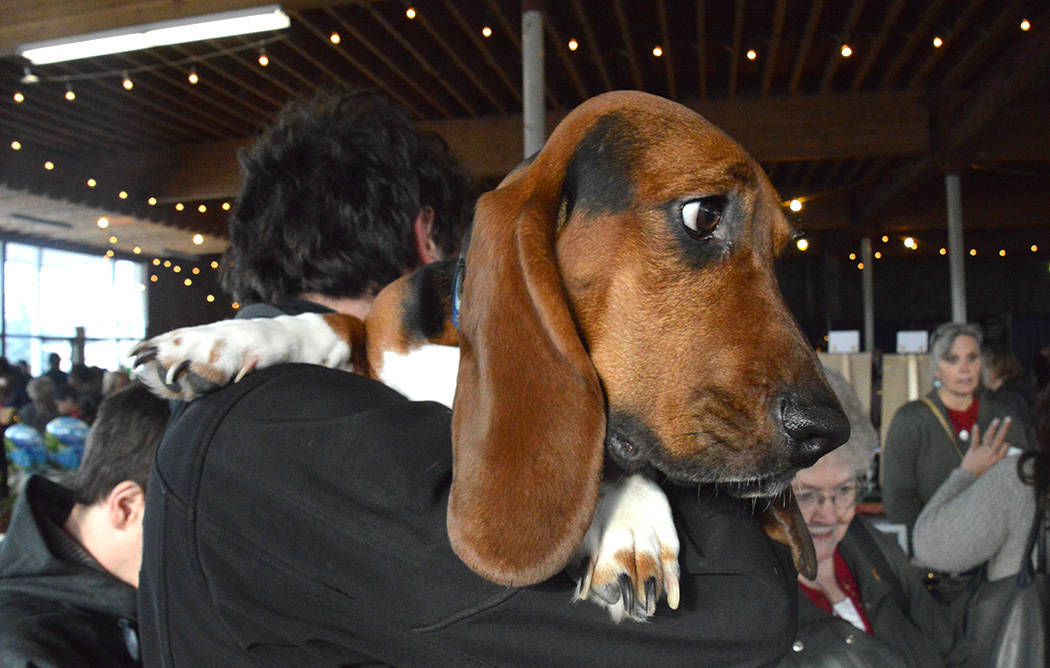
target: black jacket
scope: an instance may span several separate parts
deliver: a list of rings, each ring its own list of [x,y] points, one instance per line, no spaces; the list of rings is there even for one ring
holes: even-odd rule
[[[914,668],[931,668],[958,661],[962,656],[961,635],[953,629],[945,612],[926,589],[917,572],[894,540],[872,527],[863,519],[855,518],[839,546],[840,553],[856,579],[865,613],[873,629],[873,635],[869,635],[849,623],[822,610],[805,595],[799,595],[799,629],[792,651],[781,664],[781,668],[792,666],[871,668],[888,668],[895,666]],[[878,549],[878,559],[868,553]]]
[[[130,653],[138,651],[135,630],[136,594],[134,588],[104,571],[61,528],[73,506],[73,496],[71,491],[41,476],[32,476],[16,501],[7,536],[0,544],[0,666],[140,666]]]
[[[450,410],[433,402],[411,402],[383,385],[349,373],[304,365],[282,365],[248,375],[240,382],[190,404],[176,414],[159,449],[147,499],[140,593],[140,621],[145,659],[150,666],[266,665],[295,666],[360,664],[427,665],[758,665],[772,663],[789,650],[795,632],[797,586],[788,551],[766,539],[751,514],[752,504],[720,496],[700,502],[695,488],[669,488],[681,536],[682,597],[678,612],[661,603],[653,622],[612,624],[606,613],[590,603],[570,603],[574,583],[564,575],[534,587],[511,589],[488,582],[467,569],[450,550],[444,518],[451,476]]]

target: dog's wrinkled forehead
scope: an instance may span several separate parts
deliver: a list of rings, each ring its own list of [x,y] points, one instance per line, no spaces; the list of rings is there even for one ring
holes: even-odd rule
[[[597,119],[578,144],[566,167],[562,193],[569,212],[579,209],[593,215],[623,212],[638,199],[639,174],[652,177],[641,182],[653,185],[659,190],[670,190],[677,186],[707,188],[711,194],[737,188],[754,189],[759,179],[755,165],[735,143],[699,116],[688,114],[683,108],[683,114],[672,117],[633,110],[608,111]]]

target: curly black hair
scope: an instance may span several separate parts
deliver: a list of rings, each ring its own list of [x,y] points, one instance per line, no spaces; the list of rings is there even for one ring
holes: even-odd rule
[[[1024,452],[1019,458],[1017,466],[1018,474],[1022,481],[1034,487],[1038,507],[1046,513],[1050,513],[1050,387],[1039,395],[1033,410],[1033,430],[1035,437],[1035,448]],[[1046,517],[1045,521],[1050,521],[1050,517]]]
[[[229,224],[231,242],[221,276],[222,285],[237,301],[276,303],[309,292],[337,298],[364,298],[374,296],[383,286],[421,264],[412,226],[419,212],[428,206],[435,212],[431,237],[444,257],[455,255],[470,218],[473,202],[471,180],[439,135],[417,131],[404,111],[379,93],[360,90],[347,93],[321,92],[311,99],[291,102],[252,147],[239,155],[245,182]]]

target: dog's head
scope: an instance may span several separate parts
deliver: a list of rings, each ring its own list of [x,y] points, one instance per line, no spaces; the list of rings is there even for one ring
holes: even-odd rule
[[[769,496],[784,490],[797,468],[808,465],[848,437],[848,425],[809,345],[783,303],[772,263],[793,235],[767,177],[743,149],[696,113],[668,100],[637,92],[617,92],[596,97],[576,109],[556,128],[540,154],[479,200],[466,264],[460,330],[461,363],[453,419],[455,473],[449,507],[449,529],[454,549],[474,570],[505,584],[528,584],[556,573],[579,546],[595,508],[604,453],[625,468],[652,467],[675,481],[716,483],[741,496]]]

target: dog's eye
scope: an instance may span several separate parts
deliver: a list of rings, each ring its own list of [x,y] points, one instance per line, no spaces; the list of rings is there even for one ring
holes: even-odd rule
[[[712,233],[720,221],[725,208],[726,202],[724,197],[712,196],[686,202],[681,209],[682,222],[688,234],[692,237],[698,239],[705,238]]]

